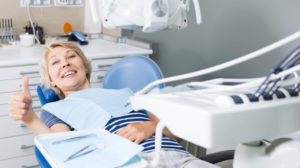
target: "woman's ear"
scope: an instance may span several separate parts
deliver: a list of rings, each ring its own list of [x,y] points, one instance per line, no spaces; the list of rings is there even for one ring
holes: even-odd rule
[[[55,83],[51,81],[50,84],[51,87],[56,87],[56,84]]]
[[[48,76],[48,82],[49,82],[51,87],[56,87],[56,85],[52,80],[50,76]]]
[[[86,68],[85,69],[85,73],[87,77],[89,73],[89,70]]]

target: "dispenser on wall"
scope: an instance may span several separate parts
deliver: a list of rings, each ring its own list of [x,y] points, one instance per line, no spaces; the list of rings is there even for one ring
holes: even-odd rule
[[[83,5],[83,1],[81,0],[54,0],[54,5],[57,6],[70,7],[81,6]]]

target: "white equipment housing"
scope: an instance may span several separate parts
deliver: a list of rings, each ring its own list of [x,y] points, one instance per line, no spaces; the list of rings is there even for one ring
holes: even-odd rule
[[[271,100],[260,99],[256,102],[247,101],[248,97],[246,95],[247,91],[244,93],[240,91],[236,92],[232,91],[228,92],[206,92],[202,90],[178,91],[167,93],[152,93],[144,95],[136,95],[131,98],[132,107],[136,110],[144,109],[151,112],[159,118],[161,123],[169,128],[171,132],[181,138],[189,141],[206,148],[222,147],[227,146],[237,146],[234,157],[233,168],[263,168],[270,167],[274,168],[289,167],[300,167],[299,155],[300,141],[289,139],[280,143],[276,140],[270,144],[265,143],[257,145],[253,145],[250,143],[267,138],[282,136],[300,130],[300,121],[299,123],[300,114],[299,110],[300,104],[300,95],[293,96],[287,91],[281,88],[281,92],[284,94],[285,98],[279,98],[275,94]],[[217,89],[222,87],[221,83],[226,82],[226,79],[216,79],[206,82],[201,82],[202,86],[213,86]],[[230,95],[236,95],[243,99],[243,104],[236,104]],[[155,165],[158,159],[155,159],[152,164]],[[239,144],[242,142],[249,142],[249,144]],[[156,131],[157,136],[162,131]],[[159,158],[159,152],[155,153]],[[157,139],[156,143],[161,144]]]
[[[91,9],[93,18],[95,22],[99,22],[101,20],[104,27],[109,28],[141,29],[144,32],[154,32],[166,29],[184,29],[187,25],[187,13],[189,10],[189,0],[123,0],[104,0],[100,1],[94,0],[89,0],[91,4]],[[197,23],[200,24],[202,19],[201,20],[201,15],[200,6],[198,0],[193,0],[193,2],[196,14]]]
[[[132,106],[136,110],[146,109],[154,114],[175,134],[181,138],[185,139],[206,148],[221,147],[231,145],[236,145],[242,142],[249,142],[286,134],[300,130],[300,114],[299,110],[300,104],[300,96],[292,97],[287,91],[282,90],[286,98],[278,98],[274,95],[272,100],[267,100],[261,99],[256,102],[250,102],[243,91],[215,92],[206,92],[201,89],[200,90],[178,91],[167,93],[154,93],[150,94],[133,96],[131,99]],[[216,79],[208,82],[201,82],[201,85],[207,85],[211,84],[218,85],[217,81],[223,83],[227,79]],[[231,95],[236,95],[243,99],[244,104],[235,104]],[[197,83],[192,83],[192,84],[196,86]]]

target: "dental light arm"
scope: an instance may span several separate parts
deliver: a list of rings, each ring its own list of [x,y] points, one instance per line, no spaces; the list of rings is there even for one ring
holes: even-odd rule
[[[200,10],[200,5],[198,0],[193,0],[195,10],[196,16],[196,20],[197,24],[201,24],[202,20],[201,9]]]
[[[187,25],[187,13],[189,10],[189,4],[191,0],[104,0],[100,1],[96,0],[89,0],[91,8],[92,15],[94,22],[102,22],[103,26],[107,28],[115,28],[136,29],[140,29],[144,32],[154,32],[166,29],[184,29]],[[196,21],[198,25],[202,22],[200,6],[198,0],[192,0],[194,7],[196,15]]]

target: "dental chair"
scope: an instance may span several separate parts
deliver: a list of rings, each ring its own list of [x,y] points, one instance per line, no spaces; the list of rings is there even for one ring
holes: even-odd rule
[[[156,80],[163,78],[162,72],[159,67],[154,61],[147,57],[143,56],[129,56],[119,61],[113,65],[111,67],[107,72],[104,77],[102,83],[104,88],[109,89],[113,89],[130,88],[134,92],[135,92],[141,89],[149,83]],[[38,85],[37,90],[38,96],[42,105],[46,104],[46,103],[59,100],[58,96],[56,95],[54,91],[41,85]],[[233,158],[233,151],[224,151],[215,153],[201,157],[200,158],[211,163],[217,163],[225,160],[229,160]],[[36,147],[35,149],[36,156],[41,168],[52,168],[47,161]],[[156,87],[160,89],[166,85],[161,84]]]
[[[158,66],[155,62],[148,58],[143,56],[130,56],[121,60],[113,65],[107,72],[102,82],[103,84],[103,88],[111,89],[130,88],[134,92],[135,92],[141,89],[149,83],[156,80],[163,78],[163,76]],[[38,85],[37,90],[38,95],[41,105],[51,102],[59,100],[59,98],[52,89],[47,88],[42,85]],[[41,168],[52,168],[49,164],[38,149],[39,148],[35,148],[36,156]],[[163,88],[165,84],[162,84],[157,87],[159,88]]]

